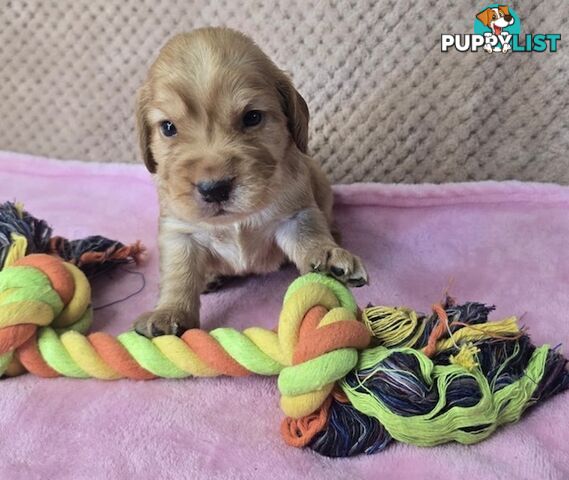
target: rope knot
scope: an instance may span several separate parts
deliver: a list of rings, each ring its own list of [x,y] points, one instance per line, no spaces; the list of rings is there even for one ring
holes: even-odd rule
[[[367,347],[370,341],[370,334],[367,328],[356,318],[358,311],[354,298],[348,289],[334,279],[317,274],[307,274],[293,282],[286,293],[279,321],[278,336],[285,366],[279,374],[278,385],[281,395],[281,407],[287,416],[297,419],[315,412],[325,401],[332,391],[335,382],[341,379],[353,369],[358,360],[358,351]]]
[[[17,349],[19,355],[37,355],[36,336],[37,329],[41,327],[52,326],[58,333],[69,330],[86,331],[91,323],[92,313],[90,306],[91,290],[88,280],[78,268],[57,258],[43,254],[33,254],[19,259],[3,270],[0,279],[0,374],[17,374],[22,370],[13,354]],[[41,337],[38,345],[41,350]]]

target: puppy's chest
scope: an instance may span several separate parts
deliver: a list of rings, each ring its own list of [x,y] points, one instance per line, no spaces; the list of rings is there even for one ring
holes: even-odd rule
[[[285,260],[285,256],[275,242],[277,223],[262,226],[238,225],[216,232],[210,238],[210,251],[214,254],[215,262],[214,268],[223,274],[267,273],[278,269]]]

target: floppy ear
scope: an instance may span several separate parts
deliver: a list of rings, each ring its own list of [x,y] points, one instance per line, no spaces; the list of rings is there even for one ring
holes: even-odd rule
[[[489,8],[481,12],[476,16],[485,26],[489,26],[491,19],[492,10]]]
[[[136,100],[136,121],[139,144],[140,151],[144,162],[148,170],[152,173],[156,173],[156,163],[150,148],[151,129],[146,117],[149,98],[149,92],[148,87],[145,85],[138,90]]]
[[[307,153],[309,113],[308,106],[303,98],[294,87],[290,79],[283,73],[281,78],[277,82],[277,89],[281,98],[281,104],[283,111],[287,118],[287,123],[289,131],[293,139],[299,150],[303,153]]]
[[[499,6],[498,9],[506,16],[510,15],[509,8],[508,6]]]

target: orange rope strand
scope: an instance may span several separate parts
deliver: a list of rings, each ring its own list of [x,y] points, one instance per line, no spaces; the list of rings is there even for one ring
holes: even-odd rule
[[[311,414],[299,419],[294,419],[290,417],[284,418],[281,424],[281,434],[284,440],[288,445],[296,447],[303,447],[310,443],[317,434],[324,429],[327,424],[332,398],[329,396],[318,410]]]
[[[448,329],[448,317],[445,310],[441,304],[436,304],[432,306],[433,311],[435,312],[439,319],[437,324],[429,336],[427,344],[422,350],[425,355],[431,358],[435,355],[436,351],[436,347],[437,341],[441,338],[447,333]]]

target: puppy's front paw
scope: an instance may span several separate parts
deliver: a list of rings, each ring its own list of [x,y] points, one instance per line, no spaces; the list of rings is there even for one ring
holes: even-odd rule
[[[175,335],[179,336],[186,330],[192,328],[199,328],[199,320],[192,317],[191,313],[173,308],[163,308],[148,312],[139,316],[134,325],[134,328],[136,332],[149,338],[165,335]]]
[[[330,248],[324,248],[313,253],[310,257],[310,267],[313,271],[327,273],[343,283],[351,287],[360,287],[368,283],[368,274],[360,258],[352,254],[348,251],[342,248],[334,246]]]
[[[510,44],[504,44],[502,48],[502,53],[508,53],[512,51],[512,48]]]

